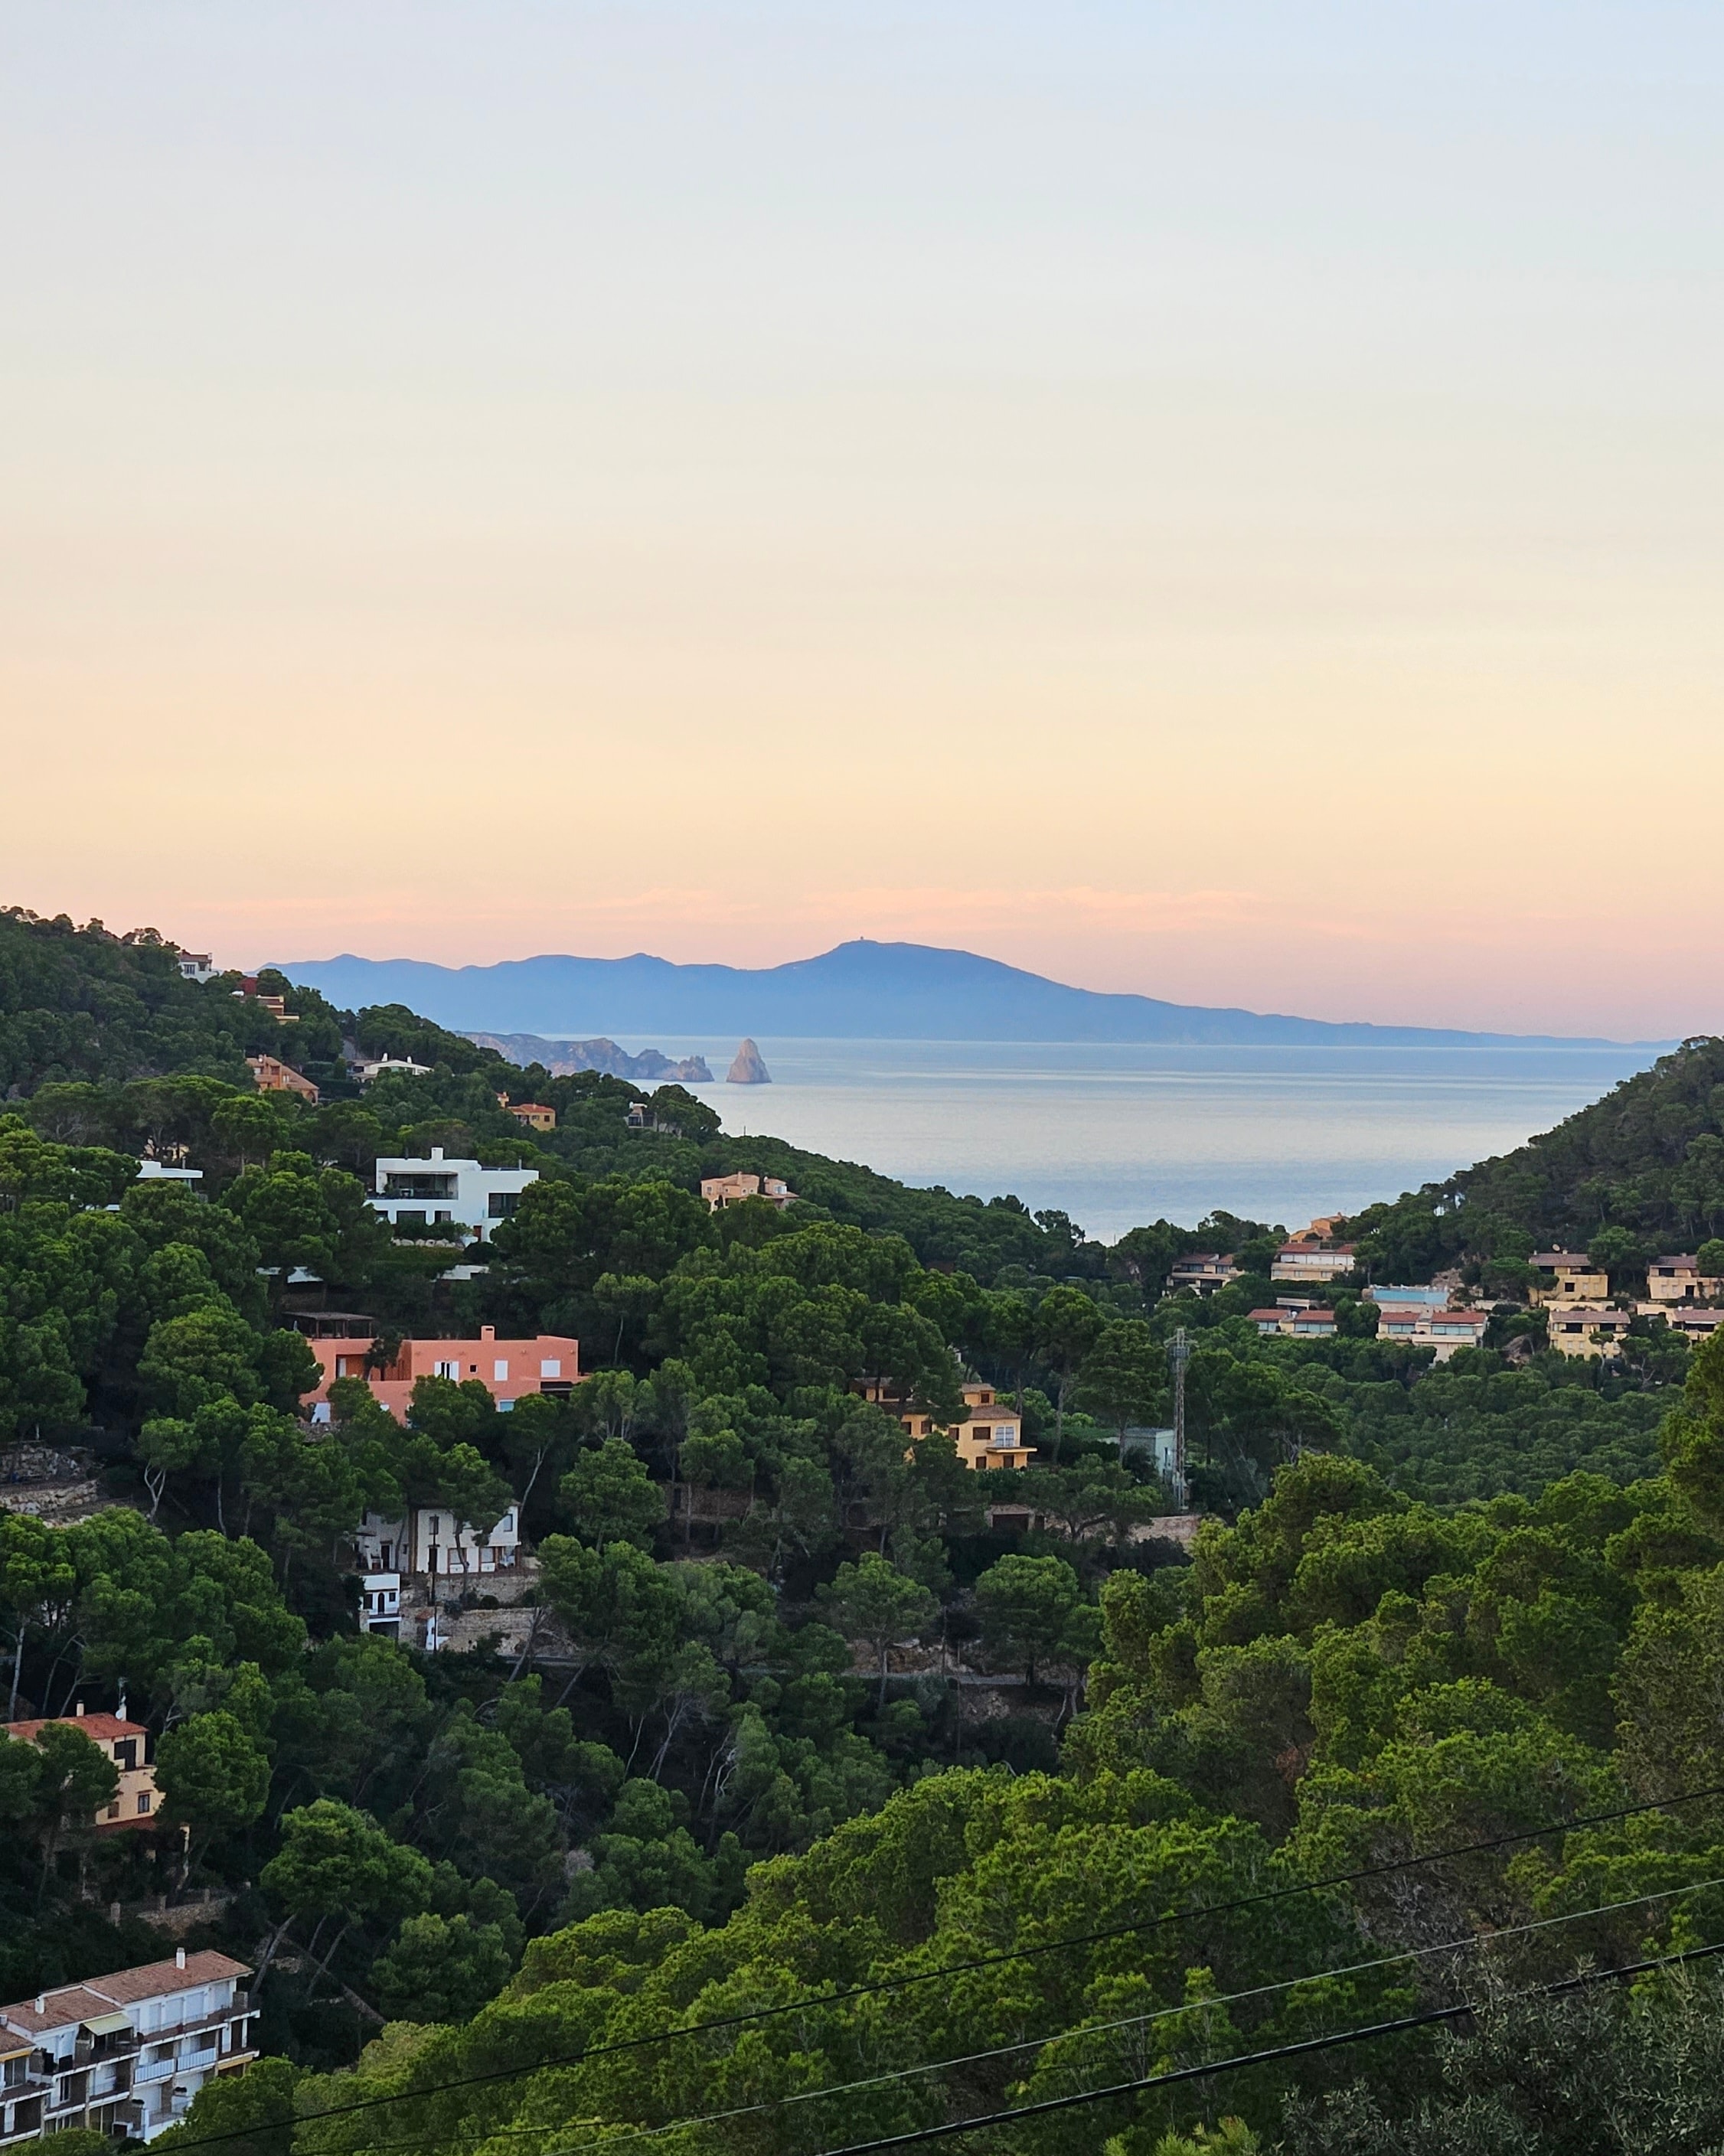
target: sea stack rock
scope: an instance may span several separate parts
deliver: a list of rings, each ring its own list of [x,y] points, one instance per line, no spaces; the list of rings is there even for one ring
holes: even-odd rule
[[[750,1038],[742,1041],[727,1074],[727,1083],[744,1085],[760,1085],[772,1082],[756,1043]]]

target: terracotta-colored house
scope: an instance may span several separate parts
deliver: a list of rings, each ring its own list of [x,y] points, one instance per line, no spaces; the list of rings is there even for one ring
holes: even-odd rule
[[[385,1362],[377,1358],[375,1337],[312,1337],[307,1342],[320,1363],[322,1378],[310,1398],[313,1422],[328,1420],[327,1388],[337,1378],[365,1378],[375,1397],[396,1417],[404,1416],[414,1384],[420,1378],[443,1377],[459,1383],[476,1378],[486,1385],[501,1409],[512,1409],[518,1399],[534,1393],[566,1394],[580,1378],[579,1341],[563,1336],[538,1336],[522,1339],[498,1338],[494,1327],[483,1327],[477,1339],[409,1339],[400,1342],[395,1353]]]
[[[257,1090],[261,1092],[292,1092],[307,1100],[310,1105],[316,1105],[320,1097],[317,1086],[279,1058],[267,1054],[262,1054],[244,1059],[254,1075]]]
[[[702,1178],[700,1194],[708,1204],[713,1212],[759,1196],[780,1210],[796,1200],[797,1195],[781,1178],[737,1172],[728,1176]]]

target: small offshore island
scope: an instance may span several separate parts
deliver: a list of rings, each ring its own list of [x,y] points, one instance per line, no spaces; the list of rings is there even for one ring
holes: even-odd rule
[[[726,1083],[743,1085],[763,1085],[773,1082],[757,1045],[751,1037],[742,1040],[726,1075]]]
[[[1104,2104],[1086,2140],[996,2139],[989,2156],[1654,2155],[1724,2145],[1724,1984],[1699,1960],[1723,1939],[1720,1612],[1724,1604],[1724,1040],[1693,1038],[1541,1137],[1303,1231],[1219,1211],[1094,1240],[1064,1212],[915,1187],[769,1137],[737,1137],[684,1086],[511,1060],[399,1004],[339,1007],[284,974],[13,907],[0,913],[0,2140],[64,2148],[227,2143],[325,2156],[321,2119],[372,2106],[363,2148],[473,2156],[471,2090],[484,2085],[487,2143],[568,2124],[586,2148],[677,2126],[679,2156],[840,2156],[1042,2102]],[[715,2043],[687,2085],[569,2065],[584,2046],[682,2035],[691,2013]],[[795,2133],[736,2138],[704,2079],[722,2069],[728,2106],[798,2095]],[[852,2090],[886,1987],[893,2047],[864,2123]],[[1615,2142],[1571,2131],[1575,2107],[1624,2091]],[[953,2056],[1019,2035],[1048,2066]],[[1644,2117],[1665,2084],[1683,2100],[1680,2139]],[[742,1041],[729,1081],[770,1083],[756,1042]],[[1467,1972],[1418,1972],[1434,1927]],[[1485,1991],[1486,1945],[1516,1991]]]

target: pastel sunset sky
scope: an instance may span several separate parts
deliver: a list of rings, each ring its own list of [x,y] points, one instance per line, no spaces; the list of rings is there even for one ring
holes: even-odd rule
[[[1190,0],[703,0],[705,3],[279,0],[0,6],[0,901],[161,930],[232,963],[350,951],[467,962],[555,950],[771,963],[860,934],[964,945],[1085,985],[1339,1018],[1657,1036],[1724,1027],[1724,15],[1703,4],[1247,4]]]

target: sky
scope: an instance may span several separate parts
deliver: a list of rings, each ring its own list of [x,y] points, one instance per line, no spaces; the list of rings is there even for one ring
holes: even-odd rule
[[[0,64],[0,901],[160,931],[234,963],[352,952],[471,963],[555,950],[771,964],[862,934],[964,946],[1086,986],[1346,1019],[1663,1038],[1724,1027],[1724,711],[1723,16],[1701,4],[1240,4],[508,0],[3,3]]]

